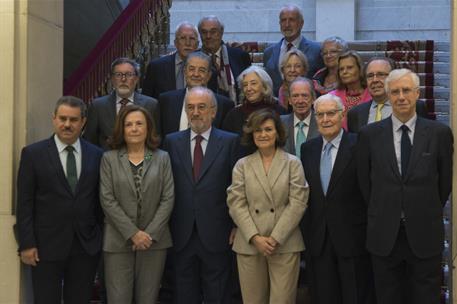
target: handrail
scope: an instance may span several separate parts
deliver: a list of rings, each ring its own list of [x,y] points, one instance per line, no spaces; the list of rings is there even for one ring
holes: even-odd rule
[[[168,10],[171,0],[132,0],[101,38],[94,48],[83,60],[79,66],[67,79],[64,84],[64,95],[73,95],[82,98],[86,102],[99,95],[106,93],[105,85],[109,79],[111,62],[116,58],[128,56],[134,53],[131,48],[135,48],[135,42],[142,40],[142,36],[144,32],[160,25],[162,15],[168,15]],[[147,35],[152,35],[149,31]]]

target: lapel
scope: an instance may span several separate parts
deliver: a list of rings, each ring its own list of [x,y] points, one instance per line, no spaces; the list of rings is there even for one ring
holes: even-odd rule
[[[405,181],[408,180],[414,170],[413,170],[421,158],[421,154],[423,151],[427,151],[425,145],[427,142],[427,138],[428,128],[423,119],[419,117],[417,117],[415,129],[414,133],[413,144],[409,163],[407,173],[405,177]]]
[[[54,140],[55,133],[49,140],[48,143],[48,154],[51,160],[51,162],[55,170],[59,180],[63,182],[62,183],[67,192],[73,196],[74,195],[69,185],[63,169],[58,150]]]
[[[279,62],[280,53],[282,42],[284,39],[283,37],[276,46],[276,47],[273,48],[273,52],[272,57],[273,63],[277,72],[277,73],[281,73],[280,71],[278,62]]]
[[[155,162],[155,158],[157,154],[150,150],[151,149],[146,148],[145,153],[144,161],[143,166],[143,172],[142,183],[143,191],[146,191],[147,187],[152,183],[145,181],[147,175],[152,163]]]
[[[119,163],[121,164],[122,172],[123,170],[125,176],[127,176],[128,182],[131,188],[134,193],[136,192],[136,189],[133,177],[131,166],[128,158],[128,154],[126,148],[124,147],[119,150],[117,156],[118,154]]]
[[[310,177],[314,177],[319,181],[315,184],[319,186],[319,189],[315,189],[316,191],[320,191],[320,193],[324,196],[320,177],[320,166],[322,150],[323,141],[322,136],[318,136],[316,141],[313,141],[313,143],[311,146],[310,158],[309,163],[312,164],[318,164],[309,166],[309,168],[311,171],[309,174]]]
[[[186,91],[186,89],[180,89],[173,92],[175,93],[171,96],[170,101],[170,108],[171,106],[170,116],[166,117],[170,120],[175,120],[170,125],[175,127],[173,131],[178,131],[179,129],[182,111],[182,108],[184,103],[184,99]]]
[[[114,90],[113,91],[108,100],[109,101],[107,105],[106,113],[106,117],[109,121],[109,125],[115,126],[115,120],[117,115],[116,106],[116,94]]]
[[[343,132],[342,138],[340,144],[335,161],[332,171],[330,180],[327,192],[327,197],[331,193],[345,169],[351,159],[352,154],[351,151],[351,143],[347,133]]]
[[[144,101],[141,96],[141,95],[136,92],[134,92],[133,101],[134,104],[136,105],[143,106],[144,102]]]
[[[287,154],[281,148],[277,148],[271,165],[268,174],[267,178],[269,183],[270,189],[273,189],[277,180],[281,173],[286,167],[287,158],[288,158]]]
[[[88,157],[90,154],[88,150],[89,148],[86,141],[80,138],[81,154],[81,169],[80,176],[77,183],[75,193],[78,193],[79,190],[83,181],[87,180],[86,179],[87,172],[90,167],[89,159]]]
[[[288,135],[289,140],[287,141],[288,145],[288,151],[293,151],[296,153],[293,153],[295,156],[297,151],[295,151],[295,143],[294,118],[294,114],[292,113],[287,116],[286,124]]]
[[[213,127],[211,130],[209,139],[203,159],[199,177],[197,183],[200,181],[208,170],[211,165],[216,158],[219,152],[222,148],[223,147],[222,138],[217,130]]]
[[[303,52],[305,54],[307,53],[309,46],[307,41],[305,37],[302,36],[302,38],[299,45],[299,50]]]
[[[359,113],[358,112],[359,120],[358,125],[359,129],[363,126],[364,126],[368,124],[369,114],[370,109],[374,101],[373,100],[370,102],[368,102],[363,105],[365,106],[362,106]]]
[[[174,84],[173,86],[176,90],[176,75],[175,68],[176,70],[175,63],[175,58],[177,54],[177,52],[173,53],[175,54],[170,55],[169,62],[169,64],[165,66],[169,66],[170,68],[168,72],[169,74],[170,80],[171,78]],[[166,76],[165,78],[167,78]]]
[[[309,140],[318,136],[319,135],[318,128],[315,118],[313,109],[312,111],[311,109],[310,115],[311,115],[310,119],[310,123],[306,140]]]
[[[192,184],[193,182],[192,165],[192,161],[190,149],[191,149],[190,140],[190,128],[180,133],[179,132],[179,137],[177,139],[177,151],[182,163],[184,167],[184,171],[187,176],[191,182]]]
[[[261,157],[259,151],[255,152],[249,156],[249,161],[246,162],[251,168],[270,202],[273,204],[273,198],[271,186],[270,187],[269,181],[264,169]]]
[[[379,122],[378,126],[380,128],[379,132],[373,134],[379,134],[379,138],[377,147],[380,151],[384,151],[387,153],[387,157],[385,157],[389,165],[399,180],[403,179],[402,178],[398,168],[396,157],[395,150],[393,135],[393,130],[392,121],[390,117]]]

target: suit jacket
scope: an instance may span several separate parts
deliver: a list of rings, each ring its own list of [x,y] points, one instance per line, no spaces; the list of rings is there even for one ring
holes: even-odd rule
[[[64,260],[69,256],[75,234],[85,251],[90,255],[95,255],[100,251],[102,238],[101,231],[102,214],[98,198],[99,168],[102,150],[81,139],[81,172],[74,194],[68,183],[61,163],[56,145],[53,137],[50,138],[27,146],[22,150],[17,182],[18,191],[17,208],[17,222],[20,251],[34,247],[38,249],[40,260],[45,261],[53,261]]]
[[[409,244],[414,254],[420,258],[428,258],[442,253],[444,237],[443,216],[442,208],[447,200],[451,190],[452,172],[453,137],[449,127],[434,121],[417,117],[411,154],[407,172],[405,178],[400,174],[396,159],[393,140],[392,119],[388,118],[366,126],[360,130],[357,156],[359,180],[368,209],[367,247],[370,252],[380,256],[386,256],[390,254],[397,238],[402,210],[405,218],[405,229]]]
[[[142,94],[158,99],[161,93],[168,92],[166,91],[176,90],[176,77],[175,64],[176,52],[173,54],[161,57],[151,61],[148,65],[143,82],[142,87]]]
[[[304,247],[303,238],[299,228],[299,223],[307,206],[308,196],[308,188],[305,180],[302,166],[299,159],[281,149],[277,149],[270,168],[268,174],[265,173],[261,156],[258,151],[238,161],[233,171],[232,185],[227,190],[228,195],[227,200],[231,217],[238,227],[233,246],[234,251],[241,254],[255,255],[260,254],[254,245],[249,242],[256,234],[273,237],[280,244],[277,253],[287,253],[303,251]]]
[[[304,228],[305,240],[312,256],[320,256],[327,232],[330,237],[335,251],[338,255],[346,257],[356,256],[366,253],[365,247],[366,227],[366,205],[359,187],[357,176],[355,152],[355,147],[358,137],[354,134],[344,132],[340,144],[332,171],[326,196],[323,191],[320,176],[320,163],[323,146],[322,136],[309,140],[302,145],[301,156],[306,178],[310,187],[309,207],[305,216]]]
[[[295,135],[294,117],[294,113],[289,114],[280,116],[282,122],[285,128],[287,137],[286,142],[284,149],[285,151],[291,154],[296,155],[295,146],[295,138],[294,133]],[[319,135],[318,129],[312,110],[310,113],[311,116],[310,123],[306,140],[309,140]]]
[[[237,79],[241,72],[243,71],[251,65],[251,61],[250,57],[248,53],[239,48],[235,48],[227,46],[227,50],[229,59],[230,68],[232,72],[235,82],[235,86],[238,97],[239,95],[239,90],[238,86]],[[208,84],[208,88],[219,94],[225,94],[224,92],[220,92],[217,81],[217,74],[213,69],[211,78]]]
[[[276,97],[278,95],[279,89],[283,82],[279,65],[279,60],[281,47],[284,37],[279,42],[265,49],[263,57],[263,65],[265,69],[268,73],[272,79],[273,83],[273,91]],[[317,70],[318,70],[324,66],[323,61],[320,54],[320,47],[319,43],[309,40],[302,36],[302,39],[299,45],[298,49],[303,52],[306,56],[308,60],[309,68],[307,75],[307,77],[311,79]]]
[[[372,101],[358,105],[352,108],[348,111],[347,116],[348,131],[350,132],[357,133],[364,126],[368,124],[369,115],[369,111],[374,101]],[[428,113],[426,103],[420,100],[416,104],[416,111],[417,115],[424,118],[428,118]]]
[[[159,100],[160,117],[162,117],[161,122],[161,129],[163,137],[168,134],[179,131],[180,121],[184,99],[186,93],[186,89],[181,89],[164,93],[160,95]],[[216,116],[213,122],[213,126],[220,128],[224,119],[227,114],[234,106],[234,102],[222,95],[215,94],[217,102],[217,109]]]
[[[239,140],[236,135],[212,127],[209,140],[203,160],[200,175],[197,181],[193,181],[192,170],[192,163],[190,147],[190,129],[170,134],[166,136],[164,143],[165,150],[169,152],[173,170],[175,190],[175,203],[171,220],[171,230],[174,243],[174,250],[181,251],[189,241],[195,226],[201,241],[207,250],[211,252],[222,252],[229,249],[228,240],[233,224],[228,213],[226,202],[226,189],[230,185],[232,168],[237,159]]]
[[[158,149],[153,151],[147,150],[143,164],[143,176],[141,182],[142,203],[138,203],[134,179],[126,148],[108,151],[102,157],[100,172],[100,199],[105,215],[105,222],[103,250],[107,252],[131,252],[133,243],[130,238],[141,229],[150,235],[155,242],[148,250],[162,249],[171,247],[172,241],[168,224],[174,204],[174,192],[173,179],[169,157],[167,153]],[[141,204],[141,215],[138,217],[139,204]]]
[[[114,93],[95,99],[90,106],[88,110],[88,116],[87,121],[83,135],[83,138],[105,150],[110,150],[107,141],[114,131],[114,127],[117,114],[116,109],[116,94]],[[136,93],[134,95],[134,104],[141,106],[149,112],[154,120],[159,134],[160,126],[158,103],[156,99]]]

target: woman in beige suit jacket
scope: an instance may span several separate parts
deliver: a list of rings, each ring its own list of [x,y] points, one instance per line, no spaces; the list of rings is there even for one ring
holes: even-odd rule
[[[230,215],[238,227],[235,237],[233,249],[237,254],[237,258],[243,302],[252,304],[279,303],[295,303],[300,259],[300,252],[304,250],[304,244],[299,224],[307,205],[308,195],[308,189],[300,160],[294,156],[285,152],[280,148],[285,142],[285,132],[279,117],[267,109],[253,112],[249,118],[244,131],[243,140],[246,144],[255,145],[258,149],[254,153],[238,161],[233,171],[232,185],[228,189],[228,203]]]
[[[117,119],[111,145],[115,149],[105,153],[102,158],[100,178],[100,198],[105,217],[103,248],[104,254],[106,287],[109,304],[118,304],[134,303],[138,304],[155,303],[157,298],[166,257],[166,248],[173,246],[168,225],[174,202],[174,190],[172,174],[169,156],[166,152],[157,149],[158,141],[150,114],[140,106],[132,105],[121,110]]]

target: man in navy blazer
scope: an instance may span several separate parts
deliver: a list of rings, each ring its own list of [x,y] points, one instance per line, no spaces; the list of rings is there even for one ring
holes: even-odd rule
[[[378,304],[403,303],[402,299],[406,296],[415,304],[440,303],[442,272],[441,265],[444,237],[443,208],[451,191],[452,173],[453,136],[450,128],[440,123],[419,117],[416,112],[416,103],[420,93],[419,86],[419,76],[407,69],[393,70],[385,80],[387,91],[392,107],[392,115],[386,119],[368,125],[360,130],[357,148],[357,164],[360,187],[368,207],[367,248],[372,255],[377,300]],[[406,280],[411,288],[401,288]]]
[[[250,66],[251,62],[249,54],[238,48],[227,47],[222,39],[224,31],[224,24],[214,15],[204,17],[199,21],[198,28],[202,43],[202,51],[211,56],[214,72],[208,86],[215,92],[228,97],[235,102],[237,102],[239,93],[238,85],[236,81],[241,72]]]
[[[184,71],[187,87],[188,88],[166,92],[160,95],[159,99],[160,117],[163,117],[160,128],[163,139],[167,134],[187,129],[189,124],[185,110],[184,98],[187,91],[193,87],[200,86],[206,87],[211,76],[211,58],[202,52],[194,52],[188,55],[185,64]],[[234,103],[228,98],[219,94],[215,94],[217,102],[217,108],[216,115],[212,123],[215,127],[220,128],[227,113],[234,107]]]
[[[371,269],[370,257],[365,248],[367,218],[366,217],[366,206],[358,183],[356,166],[355,149],[357,138],[356,134],[346,133],[342,127],[342,116],[343,105],[339,97],[328,94],[321,96],[315,101],[314,105],[318,127],[321,135],[304,143],[301,148],[301,157],[306,177],[310,190],[307,213],[304,219],[304,234],[310,261],[311,299],[313,303],[326,304],[340,304],[344,303],[359,304],[374,304],[373,280]]]
[[[384,119],[388,117],[392,114],[392,106],[388,98],[384,81],[388,75],[394,68],[394,63],[390,58],[384,57],[372,57],[367,63],[365,67],[365,74],[367,81],[367,87],[369,92],[372,97],[371,101],[361,104],[350,109],[347,115],[348,129],[349,132],[357,133],[362,127],[370,123]],[[426,104],[422,101],[416,101],[416,112],[418,116],[426,118],[428,116]]]
[[[141,106],[149,111],[155,122],[157,127],[160,128],[160,123],[158,107],[158,103],[156,99],[134,92],[139,79],[140,71],[140,67],[135,61],[128,58],[118,58],[111,64],[111,82],[114,90],[111,94],[95,99],[91,104],[88,110],[88,117],[83,136],[83,138],[107,151],[109,149],[108,140],[112,135],[117,114],[121,108],[127,105],[134,104]]]
[[[237,135],[214,128],[211,123],[216,114],[217,102],[211,90],[203,87],[194,87],[187,92],[185,99],[186,111],[190,125],[189,129],[167,135],[164,142],[164,148],[170,155],[174,177],[175,191],[175,204],[170,223],[174,245],[173,250],[173,262],[175,269],[175,303],[182,304],[221,303],[230,303],[230,295],[229,284],[232,266],[231,262],[232,258],[230,246],[233,240],[234,231],[226,203],[226,189],[231,183],[232,169],[237,159],[239,141]]]
[[[83,100],[70,96],[64,96],[58,100],[54,113],[53,120],[55,134],[50,138],[27,146],[22,151],[17,183],[18,190],[17,211],[17,225],[20,257],[23,263],[32,266],[32,281],[35,303],[52,304],[61,304],[63,284],[63,302],[76,304],[89,303],[101,246],[101,227],[102,215],[99,203],[99,166],[102,153],[101,149],[79,138],[83,126],[86,120],[86,108]]]
[[[160,94],[168,91],[185,88],[185,85],[183,70],[184,62],[188,55],[190,53],[196,50],[199,44],[198,37],[198,33],[196,27],[185,20],[176,27],[174,43],[176,50],[173,54],[167,55],[151,61],[148,65],[142,85],[142,94],[158,99]]]
[[[282,8],[279,15],[279,22],[281,31],[284,37],[277,43],[269,47],[264,51],[263,60],[264,67],[272,79],[273,83],[273,91],[276,97],[278,96],[278,92],[283,80],[280,69],[280,64],[285,53],[292,48],[298,49],[304,53],[308,60],[309,69],[306,76],[311,79],[317,70],[318,70],[324,66],[320,51],[320,47],[319,43],[307,39],[300,34],[304,23],[303,15],[300,9],[294,5],[287,5]]]

